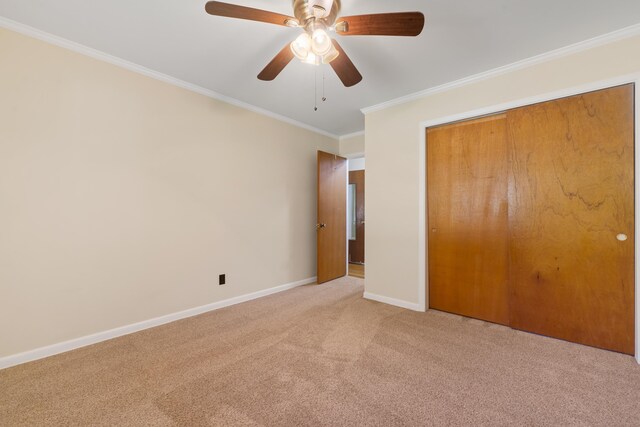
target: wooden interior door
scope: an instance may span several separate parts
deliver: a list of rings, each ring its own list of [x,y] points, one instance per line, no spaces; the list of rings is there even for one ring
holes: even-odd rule
[[[499,115],[433,128],[427,130],[428,261],[429,291],[429,307],[507,325],[509,321],[508,296],[508,249],[507,238],[508,224],[507,191],[508,169],[507,164],[506,115]]]
[[[512,327],[588,345],[630,354],[634,352],[634,111],[633,85],[628,85],[508,111],[508,129],[511,148],[511,176],[509,190],[510,255],[511,259],[510,318]]]
[[[356,219],[355,230],[355,240],[349,240],[349,262],[363,264],[365,263],[365,209],[364,205],[365,193],[365,170],[361,170],[357,171],[349,171],[349,185],[355,185],[355,215]]]
[[[346,232],[346,199],[347,177],[347,160],[334,154],[318,151],[317,158],[317,169],[318,173],[317,186],[317,211],[317,283],[323,283],[346,275],[346,265],[347,261],[346,250],[347,243]]]

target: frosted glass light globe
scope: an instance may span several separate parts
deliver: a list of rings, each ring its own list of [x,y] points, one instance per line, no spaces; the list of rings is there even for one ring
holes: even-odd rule
[[[332,44],[331,48],[328,53],[327,53],[322,57],[322,61],[324,64],[328,64],[334,60],[339,56],[339,52],[337,51],[333,45]]]
[[[304,33],[299,36],[290,44],[290,48],[293,53],[297,58],[301,60],[305,60],[309,55],[312,47],[311,38],[307,33]]]
[[[318,56],[322,56],[329,52],[333,46],[330,38],[324,29],[317,29],[312,33],[311,40],[311,47],[313,52]]]

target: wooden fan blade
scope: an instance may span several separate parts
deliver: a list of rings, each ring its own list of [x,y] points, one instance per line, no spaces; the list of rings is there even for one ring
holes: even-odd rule
[[[208,1],[205,7],[206,12],[212,15],[235,18],[262,22],[285,26],[287,21],[298,22],[295,18],[277,13],[231,4],[215,1]]]
[[[400,13],[392,13],[361,15],[344,17],[338,19],[336,25],[336,32],[341,35],[373,35],[396,36],[418,36],[422,31],[425,20],[424,15],[420,12],[402,12]]]
[[[290,48],[291,47],[287,44],[258,75],[258,79],[265,81],[270,81],[275,79],[280,73],[289,63],[294,57],[294,55]]]
[[[336,40],[332,40],[334,46],[339,53],[337,58],[329,63],[345,86],[348,87],[354,86],[362,80],[362,76],[353,63]]]

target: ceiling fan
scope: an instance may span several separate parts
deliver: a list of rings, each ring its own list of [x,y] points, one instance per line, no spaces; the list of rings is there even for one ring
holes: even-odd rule
[[[294,57],[306,63],[318,65],[322,63],[330,64],[346,88],[352,86],[362,81],[362,76],[337,41],[328,35],[328,31],[334,31],[341,36],[364,35],[407,36],[418,36],[424,27],[424,14],[416,12],[387,13],[338,17],[342,0],[293,0],[294,17],[263,10],[215,1],[209,1],[205,8],[208,14],[220,16],[257,21],[295,28],[300,28],[304,30],[292,43],[284,47],[258,75],[258,79],[268,81],[275,79]]]

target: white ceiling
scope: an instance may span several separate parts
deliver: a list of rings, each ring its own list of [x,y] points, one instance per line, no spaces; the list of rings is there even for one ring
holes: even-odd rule
[[[319,86],[325,74],[327,101],[314,113],[314,67],[294,60],[274,82],[261,82],[255,77],[278,51],[302,30],[268,24],[211,16],[204,11],[204,0],[0,0],[0,16],[84,45],[162,73],[273,112],[336,135],[342,135],[362,130],[364,122],[360,109],[527,58],[635,24],[640,22],[640,0],[343,0],[342,15],[421,10],[426,16],[425,31],[416,38],[392,37],[338,37],[341,44],[363,76],[363,81],[355,87],[345,89],[328,65],[317,69]],[[290,0],[225,0],[229,2],[292,15]]]

